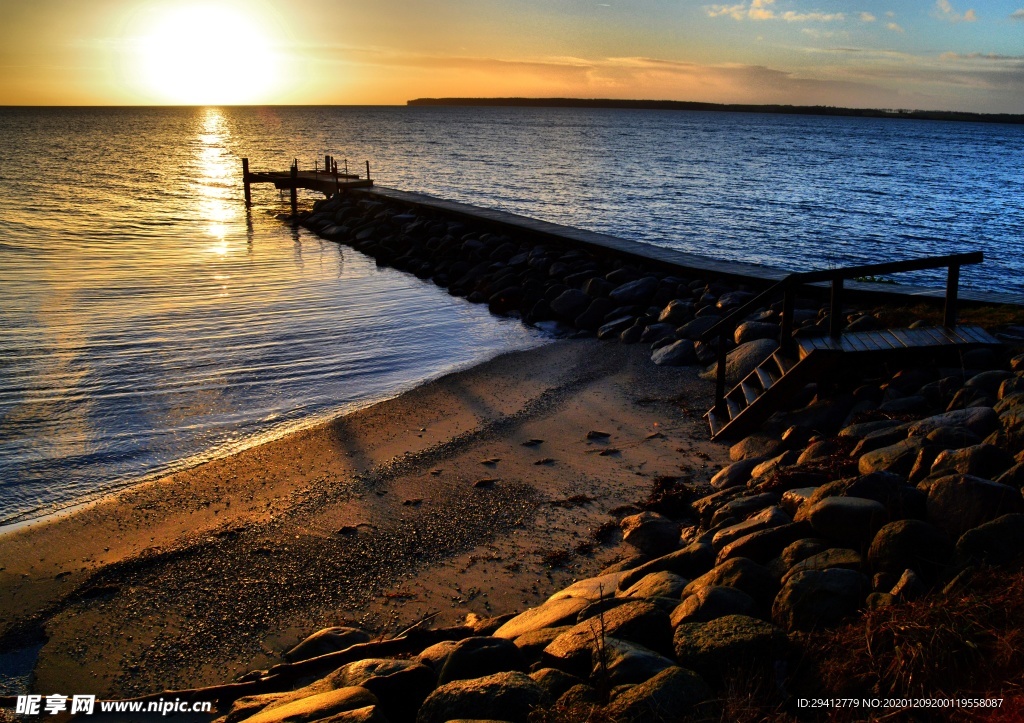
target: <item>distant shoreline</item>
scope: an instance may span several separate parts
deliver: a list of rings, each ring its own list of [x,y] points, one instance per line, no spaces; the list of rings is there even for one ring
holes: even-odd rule
[[[766,113],[786,115],[810,115],[974,122],[1013,124],[1024,124],[1024,114],[989,114],[954,111],[938,111],[883,109],[863,109],[828,106],[765,105],[745,104],[726,104],[686,101],[559,98],[514,98],[420,98],[407,101],[408,106],[462,106],[588,108],[728,112],[745,113]]]

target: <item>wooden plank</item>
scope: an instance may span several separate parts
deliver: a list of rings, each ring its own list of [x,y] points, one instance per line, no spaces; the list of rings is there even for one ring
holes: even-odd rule
[[[891,329],[885,329],[878,332],[886,341],[893,345],[894,348],[898,349],[902,348],[904,349],[908,347],[908,344],[903,341],[896,335],[895,335]]]
[[[856,333],[845,334],[843,338],[843,351],[862,352],[872,351],[872,348],[865,342],[863,338]]]
[[[991,345],[999,345],[1001,342],[982,328],[974,325],[970,326],[956,327],[961,336],[969,337],[971,340],[980,344]]]

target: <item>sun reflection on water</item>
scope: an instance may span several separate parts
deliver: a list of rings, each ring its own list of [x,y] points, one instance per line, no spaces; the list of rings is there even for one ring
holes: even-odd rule
[[[231,249],[226,238],[231,224],[238,216],[237,205],[234,201],[235,171],[234,156],[229,152],[230,132],[226,120],[218,109],[211,108],[206,110],[201,122],[201,129],[197,136],[198,142],[197,166],[198,170],[197,187],[200,200],[199,209],[206,227],[206,234],[217,241],[207,251],[225,257]]]

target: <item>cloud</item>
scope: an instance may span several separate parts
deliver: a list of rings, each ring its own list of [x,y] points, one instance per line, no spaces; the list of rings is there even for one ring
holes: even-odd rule
[[[889,22],[886,27],[891,31],[903,34],[906,31],[899,24],[894,22]]]
[[[779,19],[789,22],[824,22],[841,21],[845,19],[845,13],[805,12],[787,11],[779,15],[769,7],[774,4],[775,0],[751,0],[749,6],[745,3],[729,5],[712,5],[705,8],[710,17],[716,17],[727,16],[739,21],[746,19],[762,21]]]
[[[975,12],[972,8],[967,10],[962,14],[958,13],[952,6],[949,0],[936,0],[935,7],[936,5],[935,16],[952,23],[965,22],[973,22],[978,19]]]
[[[1010,18],[1014,20],[1024,21],[1024,7],[1011,13]]]
[[[876,22],[876,16],[869,12],[862,12],[858,15],[861,21],[867,23]]]

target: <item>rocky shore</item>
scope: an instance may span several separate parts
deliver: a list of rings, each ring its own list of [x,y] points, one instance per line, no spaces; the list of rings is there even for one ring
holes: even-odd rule
[[[813,667],[849,651],[809,650],[828,631],[861,624],[877,611],[893,611],[965,594],[976,577],[996,568],[1019,577],[1024,541],[1024,355],[1012,349],[1021,329],[1003,327],[1007,348],[966,351],[955,366],[936,361],[905,368],[869,367],[828,383],[812,384],[752,435],[731,445],[727,463],[706,483],[666,479],[655,500],[615,510],[623,551],[620,560],[597,575],[566,586],[535,607],[495,618],[468,617],[465,624],[440,628],[416,627],[386,641],[351,626],[322,629],[289,651],[283,664],[245,677],[238,687],[205,691],[233,704],[218,721],[274,723],[289,721],[380,721],[430,723],[458,720],[543,721],[670,721],[738,718],[736,700],[752,701],[749,719],[816,716],[796,707],[796,698],[850,695],[942,696],[999,694],[1018,706],[1023,661],[1011,654],[1013,677],[992,690],[965,673],[960,690],[927,690],[929,662],[905,651],[887,680],[865,672],[838,684]],[[339,240],[478,303],[563,333],[649,345],[654,365],[691,365],[715,360],[696,339],[719,318],[751,297],[750,290],[713,281],[685,278],[626,260],[534,240],[521,241],[374,200],[337,198],[319,203],[304,223],[326,238]],[[778,309],[765,308],[737,328],[728,373],[734,380],[772,351],[778,334]],[[820,333],[830,325],[825,306],[807,299],[797,307],[798,334]],[[877,328],[888,323],[882,310],[850,309],[849,329]],[[987,655],[982,637],[965,642]],[[893,712],[864,710],[861,717]]]
[[[153,591],[181,557],[217,572],[164,637],[172,640],[207,618],[193,610],[209,595],[236,600],[246,619],[225,618],[215,632],[244,631],[255,642],[301,638],[294,631],[314,618],[331,624],[293,646],[264,648],[267,667],[235,676],[232,682],[147,696],[217,701],[221,723],[520,721],[830,720],[836,713],[797,707],[798,699],[842,696],[1005,697],[1010,715],[1022,711],[1024,606],[1015,601],[1024,589],[1024,333],[1019,312],[1007,312],[988,325],[1006,344],[895,368],[875,363],[809,384],[754,433],[726,447],[709,443],[700,416],[709,398],[715,355],[698,337],[756,292],[740,283],[687,276],[609,251],[571,247],[551,238],[519,237],[371,195],[353,194],[319,202],[302,221],[308,228],[475,302],[562,336],[598,338],[501,360],[471,382],[425,389],[380,408],[362,428],[358,419],[203,470],[211,481],[252,478],[251,489],[268,488],[280,502],[263,513],[259,493],[218,510],[243,520],[206,519],[194,538],[131,557],[132,572],[66,573],[79,585],[50,627],[60,631],[85,604],[94,619],[121,614],[127,591]],[[781,310],[779,304],[752,312],[729,341],[727,376],[736,381],[777,348]],[[424,543],[418,527],[397,542],[398,557],[377,556],[386,526],[459,508],[473,506],[473,529],[448,550],[448,530]],[[333,576],[355,563],[365,574],[356,581],[386,598],[381,611],[411,603],[400,627],[338,613],[370,604],[370,593],[332,587]],[[932,311],[863,305],[844,309],[847,330],[918,324]],[[281,604],[266,604],[267,589],[236,584],[229,562],[241,549],[261,577],[278,577]],[[831,321],[822,298],[797,300],[797,335],[827,334]],[[297,493],[260,470],[279,453],[290,455],[284,467],[310,466]],[[547,579],[523,588],[524,552],[548,538]],[[292,618],[276,638],[270,621],[316,600],[316,613]],[[110,675],[111,686],[133,677],[128,663],[158,662],[145,650]],[[84,654],[66,638],[49,672]],[[376,566],[410,561],[396,581]],[[428,597],[441,577],[460,594]],[[320,469],[340,443],[352,457]],[[849,712],[849,720],[892,714],[880,709]],[[55,546],[96,526],[48,537]],[[466,562],[445,570],[443,561],[459,553]],[[110,577],[97,604],[88,592]],[[555,513],[539,522],[538,499]],[[138,508],[149,515],[159,489]],[[394,443],[372,447],[382,432]],[[968,608],[970,625],[953,618]],[[928,719],[959,717],[948,709]]]

